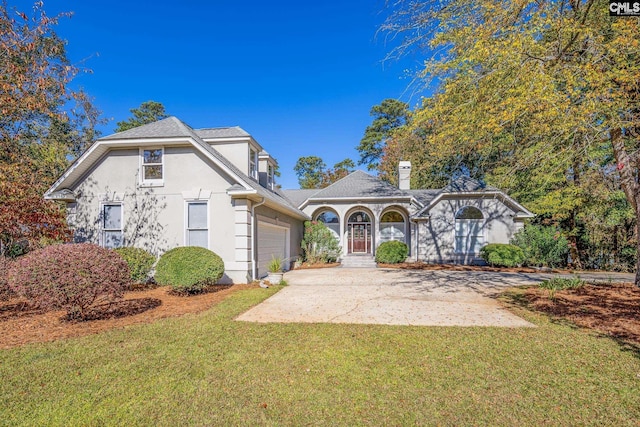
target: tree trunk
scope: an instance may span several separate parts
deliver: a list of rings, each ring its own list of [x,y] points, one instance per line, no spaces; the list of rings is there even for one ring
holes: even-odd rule
[[[636,219],[636,247],[637,251],[636,256],[636,262],[635,285],[640,288],[640,188],[636,180],[638,164],[637,154],[630,156],[626,149],[622,137],[622,130],[618,128],[610,130],[610,137],[620,177],[620,183],[623,190],[628,201],[634,208]]]

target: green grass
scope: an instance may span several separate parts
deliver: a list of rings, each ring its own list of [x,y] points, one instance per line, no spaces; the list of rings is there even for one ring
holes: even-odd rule
[[[206,313],[181,317],[77,339],[0,351],[0,425],[342,425],[636,425],[640,417],[640,360],[637,352],[627,350],[613,341],[549,321],[534,314],[526,317],[540,327],[522,329],[303,324],[256,324],[232,321],[234,317],[280,288],[240,291]]]

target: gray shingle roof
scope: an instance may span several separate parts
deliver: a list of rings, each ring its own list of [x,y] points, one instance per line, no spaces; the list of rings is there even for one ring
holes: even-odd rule
[[[238,126],[233,127],[210,128],[196,129],[194,130],[197,135],[204,139],[215,138],[245,137],[250,136],[250,134]]]
[[[313,195],[313,198],[323,199],[338,198],[378,197],[401,197],[410,198],[410,194],[398,188],[362,171],[357,170]]]
[[[127,139],[146,138],[159,138],[180,137],[191,136],[189,129],[184,123],[175,117],[173,116],[148,124],[140,126],[121,132],[120,132],[98,139],[101,140]]]
[[[294,189],[290,190],[283,190],[284,195],[296,206],[301,206],[304,201],[305,201],[316,193],[320,191],[319,189]]]
[[[405,190],[410,194],[423,205],[428,205],[437,195],[441,193],[441,189],[410,189],[412,190]]]

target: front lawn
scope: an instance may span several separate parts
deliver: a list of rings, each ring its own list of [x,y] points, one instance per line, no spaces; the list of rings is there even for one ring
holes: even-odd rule
[[[336,324],[256,324],[233,321],[234,317],[277,290],[277,288],[240,290],[209,311],[79,338],[0,351],[0,425],[454,425],[636,425],[640,417],[640,359],[637,349],[620,346],[614,341],[531,314],[525,316],[539,327],[522,329],[346,325]]]

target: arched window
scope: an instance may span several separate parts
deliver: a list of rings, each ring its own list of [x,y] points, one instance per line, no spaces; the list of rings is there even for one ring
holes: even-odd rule
[[[458,211],[455,216],[455,249],[456,253],[473,254],[479,253],[480,249],[485,243],[483,226],[484,220],[484,216],[480,210],[471,206],[465,206]]]
[[[404,216],[396,211],[388,211],[382,215],[379,226],[380,228],[380,243],[387,241],[394,240],[400,241],[406,244],[406,228]]]
[[[340,233],[340,224],[339,217],[335,213],[331,211],[326,210],[317,215],[316,220],[323,223],[333,232],[335,236],[339,239]]]

